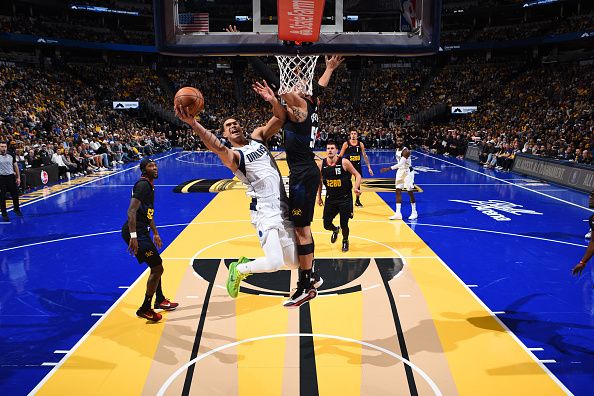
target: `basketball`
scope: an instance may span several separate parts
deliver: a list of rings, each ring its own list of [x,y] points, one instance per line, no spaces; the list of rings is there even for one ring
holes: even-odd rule
[[[180,105],[186,108],[191,116],[195,116],[204,109],[204,99],[202,93],[197,89],[193,87],[183,87],[177,91],[174,100],[174,105]]]

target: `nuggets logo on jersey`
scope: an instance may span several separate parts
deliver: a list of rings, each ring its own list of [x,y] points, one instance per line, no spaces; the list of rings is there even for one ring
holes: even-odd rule
[[[347,147],[345,151],[345,158],[348,158],[350,162],[352,162],[356,169],[360,167],[361,157],[361,143],[359,142],[358,141],[356,145],[351,145],[351,141],[347,141]]]

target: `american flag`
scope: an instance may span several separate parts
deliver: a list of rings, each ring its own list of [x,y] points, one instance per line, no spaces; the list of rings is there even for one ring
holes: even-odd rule
[[[182,32],[209,32],[209,13],[180,13],[179,16],[179,26]]]

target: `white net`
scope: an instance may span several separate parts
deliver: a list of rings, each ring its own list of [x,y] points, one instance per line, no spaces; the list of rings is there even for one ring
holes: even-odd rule
[[[280,82],[279,95],[293,91],[302,92],[308,95],[312,95],[312,83],[315,67],[317,62],[318,56],[304,56],[296,55],[292,56],[281,55],[276,56],[280,71]]]

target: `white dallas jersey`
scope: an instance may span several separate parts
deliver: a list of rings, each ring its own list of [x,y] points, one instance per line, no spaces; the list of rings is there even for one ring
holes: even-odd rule
[[[402,157],[402,152],[405,150],[409,150],[405,147],[401,148],[403,149],[397,148],[396,151],[396,158],[397,164],[401,162],[400,161]],[[409,156],[406,160],[406,168],[401,168],[407,171],[409,171],[412,166],[412,161],[411,157],[413,156]]]
[[[240,147],[233,147],[233,150],[238,151],[240,155],[240,161],[238,169],[235,174],[248,188],[247,195],[262,201],[273,199],[285,200],[286,195],[281,176],[275,161],[266,147],[261,143],[251,139],[247,145]]]

